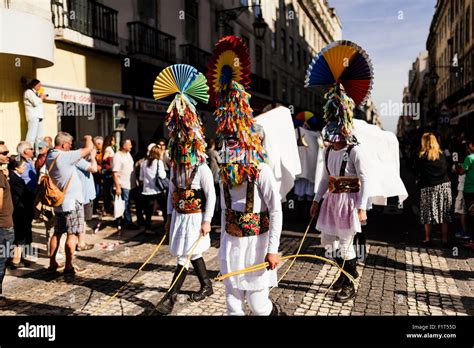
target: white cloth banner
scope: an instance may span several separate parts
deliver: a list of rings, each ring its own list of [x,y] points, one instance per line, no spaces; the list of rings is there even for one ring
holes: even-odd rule
[[[353,132],[365,154],[364,158],[368,161],[369,183],[369,208],[371,204],[382,205],[386,205],[388,197],[398,196],[400,204],[409,196],[403,182],[400,177],[399,147],[398,140],[394,134],[388,131],[384,131],[377,126],[369,124],[366,121],[355,119]],[[318,164],[316,170],[315,189],[316,191],[320,181],[324,164],[320,165]]]
[[[283,202],[286,200],[286,196],[293,186],[296,176],[301,173],[301,167],[291,114],[288,108],[281,106],[262,114],[255,118],[257,124],[263,127],[265,137],[264,146],[268,156],[268,162],[275,176]]]

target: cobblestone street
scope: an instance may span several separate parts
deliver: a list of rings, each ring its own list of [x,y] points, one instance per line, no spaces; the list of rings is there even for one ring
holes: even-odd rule
[[[358,266],[357,295],[354,300],[343,305],[333,301],[334,292],[328,289],[338,271],[334,266],[310,259],[298,259],[279,287],[272,290],[271,297],[287,315],[474,315],[474,310],[472,273],[473,269],[472,252],[461,249],[453,249],[459,253],[455,257],[452,250],[434,248],[425,249],[414,246],[401,239],[408,236],[400,233],[395,237],[389,223],[387,228],[368,232],[366,260]],[[83,275],[70,278],[61,274],[48,274],[43,265],[46,259],[40,257],[37,269],[10,271],[5,282],[5,293],[14,301],[5,309],[0,311],[0,315],[148,315],[169,286],[175,265],[175,260],[168,252],[168,248],[165,243],[158,253],[127,287],[109,305],[103,305],[135,272],[154,249],[161,238],[159,235],[151,237],[137,232],[107,233],[113,227],[107,227],[101,234],[108,236],[105,240],[115,246],[114,250],[98,249],[77,253],[78,264],[89,268],[88,272]],[[189,293],[200,289],[197,278],[192,271],[186,281],[173,315],[225,315],[226,311],[223,282],[214,283],[214,295],[199,303],[194,303],[187,300]],[[294,254],[303,234],[292,231],[284,231],[280,249],[283,255]],[[218,275],[218,255],[219,233],[213,233],[213,246],[204,256],[212,277]],[[324,255],[317,234],[309,234],[301,253]],[[400,240],[379,241],[389,235]],[[280,276],[288,266],[288,260],[279,270]],[[383,216],[384,221],[400,218],[395,216]],[[98,235],[88,236],[97,239]],[[371,238],[374,233],[378,238]]]
[[[369,223],[366,229],[366,254],[359,258],[356,298],[343,305],[332,300],[336,291],[328,290],[337,273],[337,268],[318,260],[299,258],[277,288],[272,289],[271,297],[287,315],[323,316],[406,315],[412,316],[425,315],[474,315],[474,252],[453,240],[453,248],[440,248],[440,231],[434,230],[435,247],[429,249],[419,247],[422,236],[422,228],[412,208],[415,195],[411,195],[404,205],[404,210],[390,209],[374,209],[369,215]],[[35,223],[34,244],[39,250],[39,258],[32,268],[8,271],[4,284],[5,295],[13,301],[0,311],[1,315],[149,315],[168,288],[175,269],[176,259],[169,255],[167,242],[129,285],[125,287],[115,299],[106,305],[106,301],[131,278],[156,247],[162,237],[162,233],[150,236],[138,231],[118,230],[106,221],[98,234],[87,234],[87,242],[96,244],[94,249],[76,253],[78,265],[88,267],[88,273],[73,277],[47,273],[46,269],[45,232],[41,225]],[[173,314],[181,316],[192,315],[226,315],[224,286],[222,282],[214,282],[214,294],[203,301],[196,303],[188,301],[189,293],[199,290],[199,281],[192,270],[188,275]],[[295,254],[306,227],[303,220],[295,218],[292,211],[288,213],[281,239],[280,252],[284,255]],[[218,250],[220,233],[218,225],[211,234],[212,246],[204,255],[211,278],[217,277],[219,271]],[[317,234],[311,228],[300,253],[325,256]],[[403,170],[402,174],[409,192],[413,192],[413,178],[409,172]],[[291,261],[287,261],[277,270],[280,278]],[[162,223],[155,221],[158,231]]]

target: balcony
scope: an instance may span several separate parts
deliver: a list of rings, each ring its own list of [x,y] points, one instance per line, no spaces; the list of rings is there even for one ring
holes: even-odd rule
[[[175,42],[175,37],[160,31],[152,27],[140,22],[131,22],[128,23],[130,39],[129,52],[131,54],[143,54],[154,58],[173,63],[176,61]]]
[[[205,74],[207,71],[207,66],[212,54],[195,46],[190,44],[181,45],[182,62],[189,65],[193,66],[201,72]]]
[[[117,46],[118,44],[117,17],[118,11],[101,4],[93,0],[51,0],[52,19],[55,29],[69,29],[78,32],[91,38],[100,40],[109,44]]]
[[[28,6],[28,4],[23,2],[3,2],[0,5],[0,57],[7,53],[13,61],[14,58],[32,62],[34,68],[40,68],[48,67],[54,64],[54,29],[49,16],[45,17],[48,13],[49,7],[47,3],[44,7],[41,3],[37,6]]]
[[[250,77],[251,79],[251,84],[250,86],[252,91],[259,93],[266,96],[270,97],[270,81],[256,74],[252,73]]]

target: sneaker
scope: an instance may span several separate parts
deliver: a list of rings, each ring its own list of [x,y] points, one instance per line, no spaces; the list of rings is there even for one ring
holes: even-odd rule
[[[76,247],[76,251],[83,251],[90,250],[94,248],[94,244],[87,244],[87,243],[83,246],[81,246],[77,245]]]

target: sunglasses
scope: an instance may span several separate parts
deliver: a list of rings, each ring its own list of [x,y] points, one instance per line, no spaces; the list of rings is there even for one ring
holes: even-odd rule
[[[1,155],[6,156],[9,154],[9,151],[3,151],[5,152],[0,152]]]

